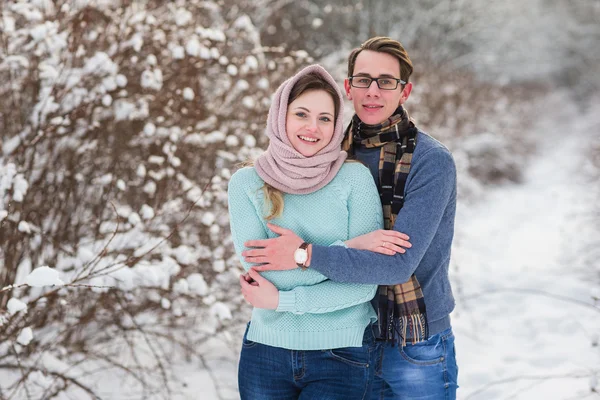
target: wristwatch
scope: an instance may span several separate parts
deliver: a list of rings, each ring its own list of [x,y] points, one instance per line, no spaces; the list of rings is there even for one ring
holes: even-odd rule
[[[300,245],[298,249],[295,250],[294,255],[294,260],[298,266],[299,267],[305,271],[308,267],[304,264],[307,262],[308,258],[308,253],[307,249],[309,244],[305,242]]]

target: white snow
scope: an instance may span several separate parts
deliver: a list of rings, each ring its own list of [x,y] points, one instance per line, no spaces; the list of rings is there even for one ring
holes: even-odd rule
[[[149,122],[147,122],[144,127],[143,130],[145,135],[149,136],[153,136],[154,135],[156,131],[156,127],[153,123]]]
[[[585,307],[562,299],[566,298],[592,305],[591,292],[600,285],[580,263],[580,254],[588,240],[588,229],[582,218],[594,200],[580,171],[582,160],[590,135],[584,123],[557,121],[553,124],[538,126],[539,153],[528,170],[522,185],[503,185],[487,192],[485,199],[476,206],[459,206],[451,271],[457,306],[453,316],[459,366],[459,392],[463,398],[475,400],[502,399],[567,399],[584,398],[590,394],[590,378],[599,374],[600,354],[593,346],[593,333],[600,331],[600,308]],[[569,130],[569,140],[564,140],[564,130]]]
[[[233,64],[231,64],[227,66],[227,73],[233,76],[236,76],[238,73],[238,67]]]
[[[208,286],[203,276],[199,273],[192,273],[186,278],[189,291],[196,294],[201,296],[205,296],[208,292]]]
[[[256,145],[256,139],[254,136],[247,134],[244,138],[244,146],[250,148],[254,148]]]
[[[211,306],[210,311],[213,315],[216,315],[219,319],[223,320],[227,320],[232,318],[231,310],[228,306],[221,302],[216,302]]]
[[[18,229],[20,232],[27,233],[31,233],[31,229],[29,223],[25,221],[20,221],[18,225]]]
[[[31,328],[29,327],[25,327],[27,328],[22,329],[17,338],[17,342],[21,345],[26,346],[32,341],[33,337],[33,332]]]
[[[152,196],[153,195],[155,194],[156,190],[156,183],[153,181],[149,181],[144,185],[143,190],[144,192]]]
[[[61,286],[65,284],[59,277],[58,271],[54,269],[47,266],[42,266],[33,270],[27,277],[25,281],[26,284],[33,287],[56,286]]]
[[[163,76],[162,72],[159,68],[155,68],[152,70],[145,70],[142,74],[140,83],[142,87],[158,91],[162,88],[163,80]]]
[[[121,179],[118,179],[116,183],[117,188],[122,191],[125,191],[127,187],[126,183]]]
[[[193,100],[195,96],[194,92],[191,88],[187,87],[183,89],[183,97],[184,99],[189,101]]]
[[[214,213],[208,211],[204,213],[201,220],[202,224],[208,226],[212,225],[215,221],[216,219],[216,215],[215,217]]]
[[[106,107],[108,107],[112,105],[112,100],[113,102],[112,96],[108,94],[105,94],[102,98],[102,104]]]
[[[146,204],[142,205],[142,206],[140,210],[140,214],[143,219],[146,220],[152,219],[155,215],[153,208]]]
[[[177,45],[179,46],[174,46],[171,48],[172,56],[175,59],[184,59],[185,57],[185,49],[181,46]]]
[[[13,297],[7,302],[7,308],[9,312],[10,315],[13,315],[21,311],[27,312],[27,304],[23,302],[18,299]]]

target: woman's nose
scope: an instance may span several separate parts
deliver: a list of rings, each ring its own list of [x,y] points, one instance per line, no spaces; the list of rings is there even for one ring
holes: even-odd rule
[[[312,132],[316,131],[318,128],[317,122],[316,120],[312,120],[308,122],[306,126],[306,129]]]

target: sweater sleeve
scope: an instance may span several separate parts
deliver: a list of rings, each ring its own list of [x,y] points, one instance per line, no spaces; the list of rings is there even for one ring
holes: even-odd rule
[[[397,217],[394,228],[409,235],[412,246],[406,253],[389,256],[364,250],[351,249],[338,246],[321,246],[313,245],[310,267],[337,282],[348,282],[378,284],[396,284],[406,282],[415,271],[437,232],[444,213],[450,202],[455,200],[456,180],[456,169],[451,154],[446,150],[432,149],[421,156],[420,164],[413,167],[411,181],[407,183],[404,205]]]
[[[371,284],[343,283],[327,280],[311,286],[299,286],[289,291],[280,291],[277,311],[286,311],[298,314],[309,313],[317,314],[335,311],[368,302],[374,297],[377,290],[377,285]],[[383,219],[379,197],[376,187],[368,171],[364,166],[357,164],[348,178],[350,182],[350,192],[348,200],[348,233],[349,237],[355,237],[379,229],[383,226]],[[336,241],[332,247],[345,248],[345,243]],[[362,267],[368,270],[368,265]]]
[[[247,263],[241,255],[242,251],[246,249],[244,245],[246,241],[252,240],[267,239],[268,235],[264,224],[262,218],[258,215],[253,203],[252,198],[255,189],[249,184],[252,180],[248,169],[241,169],[234,174],[231,178],[228,187],[228,204],[231,233],[235,251],[239,258],[243,267],[247,271],[255,264]]]

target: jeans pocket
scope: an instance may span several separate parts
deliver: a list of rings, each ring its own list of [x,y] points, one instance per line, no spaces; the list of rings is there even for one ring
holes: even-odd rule
[[[399,346],[399,351],[401,355],[407,362],[418,365],[432,365],[444,362],[446,351],[446,344],[444,338],[438,334],[433,336],[429,340],[413,344],[408,344],[404,347]]]
[[[361,347],[348,347],[332,349],[328,350],[324,350],[329,356],[337,360],[352,366],[364,368],[368,368],[370,360],[370,354],[369,350],[368,345],[364,345]]]
[[[257,343],[253,341],[247,339],[247,336],[250,325],[251,322],[248,322],[245,332],[243,336],[242,343],[243,348],[249,348],[255,346]]]

